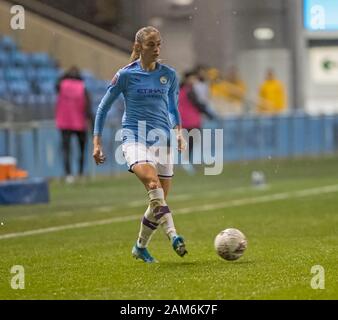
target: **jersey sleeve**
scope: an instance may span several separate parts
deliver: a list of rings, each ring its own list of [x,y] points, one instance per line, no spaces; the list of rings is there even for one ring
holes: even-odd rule
[[[123,93],[126,86],[126,81],[127,77],[126,73],[120,70],[120,71],[116,73],[109,86],[98,107],[95,118],[94,132],[92,133],[101,137],[103,129],[106,116],[112,105],[121,93]]]
[[[169,103],[169,117],[173,128],[177,126],[177,125],[181,125],[181,121],[180,114],[178,108],[178,107],[179,85],[176,73],[174,73],[171,86],[168,93]]]

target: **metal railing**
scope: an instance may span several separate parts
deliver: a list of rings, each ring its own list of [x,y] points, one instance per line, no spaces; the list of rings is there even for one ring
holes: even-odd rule
[[[9,101],[0,99],[0,124],[7,123],[12,123],[21,122],[23,123],[32,121],[49,120],[54,119],[54,107],[51,103],[47,104],[39,105],[29,105],[31,104],[16,105]]]
[[[20,114],[15,105],[11,103],[8,101],[0,99],[0,124],[5,123],[10,124],[15,121],[15,118]]]

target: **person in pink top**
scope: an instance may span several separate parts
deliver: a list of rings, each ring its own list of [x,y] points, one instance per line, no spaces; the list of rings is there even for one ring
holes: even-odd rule
[[[73,66],[64,74],[57,84],[57,89],[58,95],[56,105],[56,127],[61,131],[63,159],[64,168],[67,182],[73,182],[74,178],[71,172],[70,158],[71,154],[71,137],[75,135],[78,141],[80,150],[79,163],[78,167],[80,176],[83,175],[84,163],[84,156],[87,137],[87,130],[93,127],[93,117],[90,108],[90,99],[83,80],[77,67]]]
[[[198,76],[197,72],[193,71],[187,71],[183,76],[180,87],[179,98],[179,110],[181,117],[182,124],[182,128],[187,129],[189,133],[193,129],[201,129],[202,127],[203,114],[207,116],[210,119],[214,119],[218,116],[212,112],[204,102],[199,99],[198,95],[195,90],[194,86],[198,81]],[[194,168],[192,164],[193,148],[193,137],[189,135],[189,163],[182,166],[188,173],[193,174],[194,172]]]

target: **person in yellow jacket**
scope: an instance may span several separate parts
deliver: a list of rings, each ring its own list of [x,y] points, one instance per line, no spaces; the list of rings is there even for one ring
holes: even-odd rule
[[[285,111],[286,107],[287,107],[286,102],[286,94],[284,86],[282,82],[277,79],[273,70],[268,68],[266,75],[266,79],[260,87],[259,92],[259,98],[258,111],[264,113],[279,113]]]
[[[214,68],[209,70],[210,87],[211,95],[217,97],[222,97],[227,100],[231,102],[235,102],[240,103],[243,101],[245,95],[246,87],[243,81],[239,78],[236,67],[230,67],[228,74],[224,78],[218,70]]]
[[[230,113],[239,113],[243,112],[243,107],[245,99],[246,87],[243,81],[241,80],[235,67],[230,67],[225,77],[216,69],[209,69],[210,89],[211,96],[214,100],[214,104],[218,105],[218,104],[222,105],[220,109],[224,109],[223,112],[227,114]]]
[[[241,107],[245,98],[246,90],[246,86],[244,82],[241,79],[238,72],[237,67],[233,66],[228,69],[228,72],[225,79],[227,88],[227,92],[226,96],[227,100],[231,103],[236,104]]]

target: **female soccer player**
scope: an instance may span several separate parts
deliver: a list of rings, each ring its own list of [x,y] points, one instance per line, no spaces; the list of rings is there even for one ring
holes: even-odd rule
[[[170,139],[170,129],[175,128],[178,148],[181,152],[185,148],[186,143],[181,134],[181,122],[178,110],[178,95],[179,87],[175,70],[166,65],[162,64],[158,61],[161,44],[161,37],[159,32],[156,28],[149,26],[141,29],[136,33],[133,51],[131,55],[131,63],[118,71],[114,77],[105,95],[101,101],[96,114],[93,143],[93,154],[96,164],[101,164],[106,160],[102,149],[101,136],[106,115],[112,104],[121,93],[125,100],[125,109],[122,121],[122,131],[123,139],[122,150],[130,171],[134,173],[143,184],[148,192],[149,200],[149,205],[142,219],[138,238],[132,250],[133,256],[146,262],[156,262],[147,249],[150,240],[152,235],[159,225],[162,226],[177,254],[182,257],[187,253],[183,237],[177,234],[171,213],[166,201],[170,187],[173,174],[173,167],[171,151],[169,143]],[[149,133],[155,131],[161,141],[166,143],[158,144],[149,138]],[[139,129],[143,126],[145,130]]]

